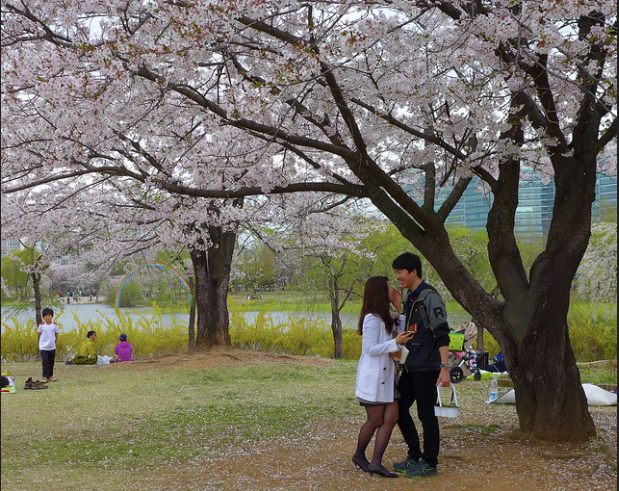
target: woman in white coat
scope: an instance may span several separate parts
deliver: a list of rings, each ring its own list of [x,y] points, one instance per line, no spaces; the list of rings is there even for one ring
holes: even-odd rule
[[[352,459],[353,463],[366,472],[374,473],[386,477],[398,477],[398,474],[388,471],[382,464],[382,458],[390,439],[392,431],[398,419],[398,405],[396,400],[395,381],[396,366],[391,354],[400,351],[405,343],[411,339],[413,332],[403,332],[405,321],[402,314],[401,293],[389,285],[387,277],[379,276],[371,278],[366,282],[362,308],[359,323],[359,333],[363,336],[362,345],[362,353],[358,366],[356,386],[356,395],[360,404],[366,409],[367,419],[359,433],[357,449]],[[366,458],[365,452],[375,432],[376,434],[373,456],[371,462]],[[391,315],[390,302],[394,305],[400,314],[395,321]]]

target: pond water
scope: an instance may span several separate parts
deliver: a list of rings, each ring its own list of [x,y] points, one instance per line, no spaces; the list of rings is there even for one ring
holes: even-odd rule
[[[109,305],[86,302],[78,304],[62,304],[55,312],[54,320],[64,329],[68,331],[77,328],[74,313],[82,322],[95,321],[101,320],[101,314],[112,319],[116,318],[115,309]],[[282,311],[273,311],[268,313],[276,324],[284,322],[290,318],[305,319],[312,321],[323,320],[329,327],[331,320],[331,312],[314,312],[300,311],[296,312]],[[29,310],[22,309],[17,311],[9,307],[2,307],[0,310],[3,323],[11,325],[11,317],[15,316],[18,320],[22,321],[34,317],[34,307]],[[155,311],[149,307],[120,309],[124,314],[130,316],[133,321],[138,321],[144,314],[148,319]],[[341,317],[344,329],[357,329],[358,314],[342,313]],[[471,319],[467,313],[462,314],[449,315],[449,323],[452,328]],[[188,323],[189,314],[178,313],[173,315],[177,322]],[[260,312],[254,311],[247,311],[245,315],[247,322],[251,324]],[[172,325],[170,314],[163,314],[163,321]]]
[[[75,320],[75,314],[81,322],[96,321],[100,320],[102,315],[112,319],[116,319],[116,313],[113,307],[103,304],[84,302],[86,303],[62,305],[55,311],[54,319],[62,329],[68,331],[77,328],[77,324]],[[283,322],[291,318],[308,319],[309,321],[322,320],[330,326],[331,314],[327,312],[291,312],[273,311],[268,313],[276,324]],[[21,321],[34,318],[34,307],[30,310],[15,310],[9,307],[1,307],[2,322],[11,325],[11,317],[15,317]],[[120,310],[134,321],[139,320],[144,315],[148,318],[154,313],[154,309],[147,307],[141,308],[121,308]],[[355,329],[358,319],[358,314],[341,314],[344,329]],[[176,313],[173,318],[178,322],[189,323],[189,314]],[[259,312],[251,311],[244,313],[248,323],[252,323]],[[162,319],[172,325],[170,314],[164,314]]]

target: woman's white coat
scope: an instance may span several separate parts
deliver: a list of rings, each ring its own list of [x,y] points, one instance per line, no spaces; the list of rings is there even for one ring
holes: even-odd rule
[[[404,326],[404,316],[400,314],[392,334],[388,334],[385,328],[385,324],[380,317],[373,314],[367,314],[364,319],[363,324],[362,353],[359,361],[356,382],[356,396],[366,401],[388,403],[394,401],[395,362],[390,358],[389,353],[401,350],[402,346],[398,345],[394,338],[398,331],[397,326]]]

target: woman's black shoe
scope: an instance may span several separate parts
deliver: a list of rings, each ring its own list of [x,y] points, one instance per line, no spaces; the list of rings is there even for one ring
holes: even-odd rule
[[[377,468],[369,464],[367,467],[367,472],[380,475],[381,477],[390,478],[396,478],[400,476],[396,473],[391,472],[386,470]]]
[[[352,462],[364,472],[368,472],[368,466],[370,465],[367,461],[365,462],[355,460],[355,457],[353,457],[352,460]]]

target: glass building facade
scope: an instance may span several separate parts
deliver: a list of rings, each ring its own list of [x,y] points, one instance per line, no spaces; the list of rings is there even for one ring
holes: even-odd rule
[[[525,241],[529,239],[534,240],[547,235],[552,217],[555,188],[552,178],[547,184],[543,182],[539,174],[531,172],[522,179],[519,191],[519,203],[516,213],[516,235]],[[475,177],[448,218],[448,223],[462,226],[476,230],[485,229],[487,217],[492,201],[491,192],[485,195],[477,189],[481,182]],[[617,205],[617,177],[599,174],[597,179],[596,192],[596,199],[592,207],[593,221],[600,221],[606,219],[616,219]],[[447,197],[449,189],[437,193],[437,209]]]
[[[11,239],[9,240],[5,240],[1,241],[1,257],[5,257],[9,251],[19,251],[23,248],[20,240]]]

